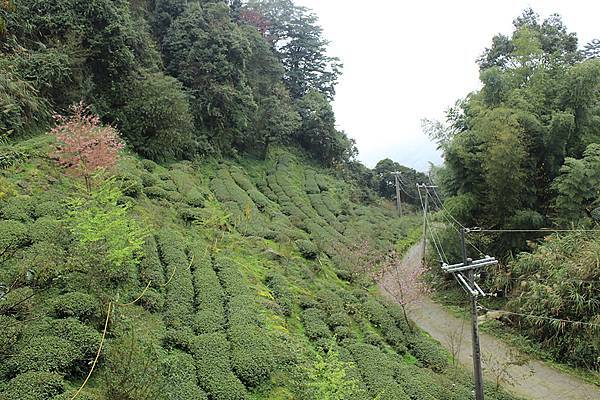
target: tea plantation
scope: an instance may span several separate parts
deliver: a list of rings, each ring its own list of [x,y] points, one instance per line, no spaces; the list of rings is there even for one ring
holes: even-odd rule
[[[473,398],[469,373],[449,366],[449,355],[429,337],[405,323],[401,310],[383,300],[370,281],[355,271],[363,251],[385,254],[396,246],[406,248],[406,237],[419,225],[418,217],[398,218],[382,200],[367,205],[357,201],[360,189],[295,153],[278,147],[271,150],[266,161],[209,159],[161,165],[126,154],[120,161],[116,178],[105,180],[94,213],[83,215],[76,200],[88,196],[76,177],[66,176],[50,157],[47,138],[39,137],[13,145],[14,159],[0,169],[0,400],[132,399],[194,399],[231,400],[252,399],[461,400]],[[112,242],[126,240],[128,246],[118,253],[107,251]],[[488,399],[512,399],[489,388]],[[124,262],[128,250],[134,257]]]

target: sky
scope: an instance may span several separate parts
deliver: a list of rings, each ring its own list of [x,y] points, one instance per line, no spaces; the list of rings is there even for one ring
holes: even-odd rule
[[[512,22],[524,9],[531,7],[543,18],[554,13],[560,14],[569,31],[578,33],[580,46],[600,36],[598,21],[600,2],[592,0],[502,0],[405,1],[391,0],[295,0],[296,4],[311,8],[318,16],[326,38],[331,41],[329,54],[339,57],[344,64],[343,74],[339,81],[334,105],[338,127],[357,141],[360,161],[371,168],[381,159],[390,158],[404,165],[423,171],[428,170],[429,162],[442,163],[441,155],[421,130],[421,118],[444,120],[444,112],[458,99],[480,88],[478,69],[475,61],[491,43],[493,36],[498,33],[511,34]]]

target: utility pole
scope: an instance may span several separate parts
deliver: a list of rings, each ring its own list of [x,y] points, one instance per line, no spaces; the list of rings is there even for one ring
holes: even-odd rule
[[[476,400],[484,400],[482,367],[481,364],[481,355],[479,339],[478,324],[477,302],[478,292],[484,293],[477,287],[479,290],[470,293],[471,303],[472,335],[472,352],[474,371],[474,377]],[[465,228],[461,228],[460,234],[463,263],[463,267],[471,267],[472,260],[467,258],[465,240]],[[474,288],[476,284],[474,279],[475,273],[473,268],[465,270],[468,271],[468,288]]]
[[[427,231],[427,216],[429,204],[429,200],[428,189],[434,189],[438,187],[434,185],[418,184],[417,182],[416,186],[420,196],[420,190],[421,188],[425,189],[425,197],[423,207],[423,212],[424,210],[423,217],[424,215],[423,222],[423,239],[422,258],[422,262],[425,263],[426,253]]]
[[[398,175],[401,173],[397,171],[395,172],[394,173],[395,182],[396,198],[396,202],[398,214],[402,217],[403,215],[401,198],[400,191],[400,183]]]

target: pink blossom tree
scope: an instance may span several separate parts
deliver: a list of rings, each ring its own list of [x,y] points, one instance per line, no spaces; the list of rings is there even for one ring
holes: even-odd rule
[[[118,158],[118,152],[125,146],[117,130],[110,126],[102,126],[99,117],[91,113],[88,107],[84,106],[83,101],[71,106],[72,115],[68,117],[55,115],[58,125],[49,133],[56,137],[58,143],[52,156],[56,158],[59,164],[76,176],[80,176],[84,178],[87,190],[91,192],[92,182],[92,176],[101,170],[109,170],[114,168]]]
[[[407,315],[407,308],[411,305],[415,303],[429,293],[430,289],[424,280],[424,276],[426,269],[422,263],[411,263],[403,262],[396,257],[390,257],[377,278],[380,286],[401,306],[405,320],[412,332],[412,326]]]

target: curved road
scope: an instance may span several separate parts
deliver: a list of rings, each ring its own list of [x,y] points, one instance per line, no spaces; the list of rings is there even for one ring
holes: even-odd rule
[[[518,396],[533,400],[600,400],[600,388],[563,373],[547,364],[539,361],[531,361],[525,365],[510,365],[508,369],[513,385],[505,385],[505,389]],[[470,322],[456,317],[448,311],[428,298],[424,298],[414,305],[409,313],[412,320],[422,329],[427,332],[445,347],[459,349],[458,360],[462,365],[472,370],[472,351]],[[490,357],[494,360],[492,364],[501,365],[514,359],[515,350],[497,338],[484,333],[480,333],[481,347],[483,358]],[[421,261],[421,244],[417,244],[411,248],[403,259],[403,263],[417,266]],[[393,301],[392,296],[383,288],[382,283],[389,290],[394,290],[394,277],[389,273],[384,275],[380,284],[381,292]],[[493,378],[484,372],[485,378],[493,380]]]

